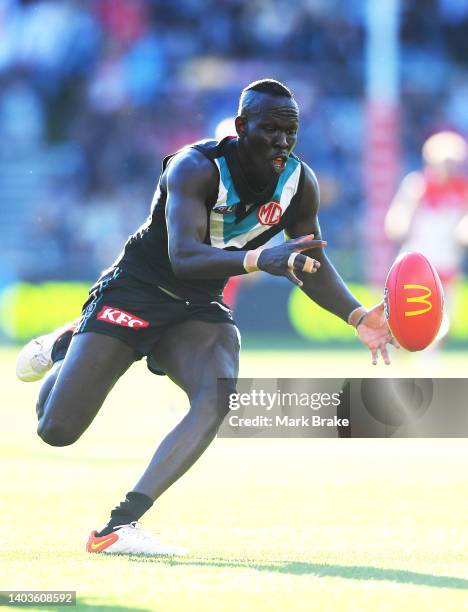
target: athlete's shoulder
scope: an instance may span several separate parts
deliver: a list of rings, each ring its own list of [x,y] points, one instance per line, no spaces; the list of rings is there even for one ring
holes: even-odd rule
[[[304,199],[310,202],[312,199],[318,202],[320,197],[320,192],[319,183],[317,177],[315,173],[309,165],[302,161],[301,162],[302,166],[304,175],[304,190],[303,188]]]
[[[183,174],[203,173],[212,180],[219,179],[219,172],[216,160],[225,155],[226,146],[236,138],[232,136],[228,136],[220,140],[208,139],[204,139],[191,144],[187,145],[165,160],[164,170],[170,165],[172,168],[171,175],[175,169],[178,173],[182,170]]]
[[[171,161],[184,162],[188,165],[200,163],[208,168],[207,163],[203,164],[203,160],[211,161],[213,166],[215,166],[214,161],[215,159],[223,156],[226,144],[231,141],[234,137],[228,137],[221,140],[209,139],[203,139],[187,145],[165,159],[164,169]]]
[[[219,176],[216,168],[212,161],[197,148],[192,145],[188,145],[174,154],[167,164],[163,177],[163,186],[167,181],[172,187],[177,186],[182,189],[186,187],[202,191],[211,191],[214,187],[218,180]]]
[[[218,157],[222,156],[224,151],[224,146],[226,142],[230,138],[226,138],[220,141],[212,139],[206,139],[198,141],[189,146],[203,154],[206,157],[211,160],[213,160]]]

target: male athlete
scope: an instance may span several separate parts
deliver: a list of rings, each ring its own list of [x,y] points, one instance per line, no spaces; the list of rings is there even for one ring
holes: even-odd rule
[[[123,252],[92,288],[81,318],[74,328],[64,328],[30,342],[18,356],[17,373],[22,380],[37,380],[51,369],[39,393],[37,408],[39,436],[53,447],[73,444],[89,426],[114,384],[135,360],[146,356],[150,371],[166,374],[187,393],[191,406],[187,414],[162,442],[143,475],[121,504],[112,510],[109,521],[100,532],[92,531],[87,544],[88,552],[148,554],[178,554],[182,550],[163,545],[136,524],[152,503],[198,459],[213,439],[228,410],[228,399],[218,397],[217,378],[233,379],[233,391],[238,372],[239,334],[221,294],[228,277],[260,271],[288,278],[318,304],[354,326],[362,342],[371,350],[373,363],[377,362],[378,351],[389,364],[386,343],[392,341],[381,303],[368,311],[355,299],[325,255],[318,221],[319,191],[316,177],[310,168],[291,153],[296,143],[299,118],[298,106],[288,88],[276,81],[267,79],[250,84],[242,91],[236,123],[237,137],[194,144],[165,159],[148,220],[128,241]],[[262,245],[281,230],[291,239],[278,246],[262,249]]]

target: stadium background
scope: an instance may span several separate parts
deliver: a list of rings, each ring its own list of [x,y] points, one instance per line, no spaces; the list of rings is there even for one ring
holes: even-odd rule
[[[124,240],[146,217],[163,156],[196,139],[214,135],[217,125],[236,110],[239,90],[252,80],[269,75],[284,80],[296,93],[303,113],[298,152],[317,171],[322,191],[321,224],[334,263],[369,305],[380,296],[384,272],[395,252],[386,242],[379,220],[402,174],[420,166],[420,146],[432,132],[447,127],[468,135],[467,0],[402,0],[392,66],[384,53],[370,69],[368,12],[377,7],[382,42],[393,25],[388,13],[396,0],[250,0],[152,0],[34,1],[0,0],[0,333],[1,417],[0,450],[1,496],[0,589],[77,589],[80,609],[101,611],[312,610],[340,612],[466,610],[468,550],[467,517],[466,440],[217,439],[194,467],[144,516],[144,526],[169,542],[188,546],[193,552],[183,561],[90,558],[83,551],[89,530],[106,522],[107,512],[137,478],[159,441],[183,414],[187,399],[167,378],[151,377],[142,362],[120,381],[90,429],[73,447],[46,447],[35,435],[34,405],[39,385],[20,383],[13,378],[17,344],[76,315],[90,284],[118,253]],[[468,289],[461,282],[450,340],[439,355],[420,359],[394,351],[392,367],[371,368],[369,356],[344,323],[309,309],[285,280],[252,274],[242,282],[235,313],[245,341],[240,375],[264,377],[466,376]],[[385,130],[383,154],[391,157],[379,194],[368,181],[373,162],[380,163],[368,131],[383,127],[372,123],[371,101],[389,111],[392,130]],[[369,73],[381,76],[380,87],[369,88]]]
[[[127,237],[146,218],[163,157],[187,143],[215,135],[219,123],[235,114],[239,92],[250,80],[271,75],[291,85],[301,106],[302,121],[297,152],[317,171],[322,193],[321,224],[331,258],[347,281],[368,286],[357,291],[369,303],[380,296],[385,273],[397,249],[383,236],[383,215],[402,175],[420,166],[420,147],[432,132],[448,128],[467,134],[468,80],[466,76],[468,44],[464,31],[468,22],[467,2],[449,0],[422,2],[410,0],[401,4],[394,57],[378,57],[389,48],[371,48],[367,34],[369,15],[365,2],[303,0],[299,2],[227,0],[221,3],[210,0],[154,1],[105,0],[56,2],[3,0],[0,4],[0,254],[3,265],[0,274],[0,339],[18,342],[48,330],[78,312],[90,282],[115,258]],[[235,312],[249,347],[270,340],[304,348],[333,343],[351,347],[357,344],[344,325],[321,311],[312,311],[284,280],[264,276],[242,282]],[[461,283],[449,346],[466,346],[468,342],[468,289]],[[378,37],[390,27],[393,1],[381,3],[376,17]],[[379,171],[379,155],[383,157],[384,180],[373,190],[368,178]],[[381,126],[372,123],[373,110],[391,107]],[[374,87],[370,81],[376,72],[381,77]],[[383,152],[372,143],[383,138]]]

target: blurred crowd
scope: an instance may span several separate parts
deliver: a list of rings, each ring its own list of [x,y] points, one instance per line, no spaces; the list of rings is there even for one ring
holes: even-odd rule
[[[253,80],[269,76],[285,81],[293,90],[302,108],[302,124],[297,152],[317,171],[322,191],[322,227],[339,261],[346,262],[348,277],[359,277],[360,225],[364,201],[362,176],[363,104],[365,93],[365,3],[360,0],[178,0],[0,0],[0,223],[2,227],[2,248],[11,263],[12,275],[33,280],[52,278],[93,279],[118,253],[125,239],[146,217],[163,156],[192,141],[213,136],[220,121],[235,114],[240,89]],[[419,165],[421,144],[432,132],[448,128],[468,135],[468,36],[468,0],[404,0],[401,15],[401,113],[404,155],[402,173]]]

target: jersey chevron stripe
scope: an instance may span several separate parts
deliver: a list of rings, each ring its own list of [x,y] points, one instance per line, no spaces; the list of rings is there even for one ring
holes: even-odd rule
[[[235,189],[231,175],[228,168],[226,159],[223,157],[213,159],[218,169],[220,177],[218,191],[218,197],[215,206],[223,206],[221,205],[231,206],[239,203],[240,199]],[[210,219],[210,237],[212,246],[217,246],[223,242],[224,224],[224,215],[212,212]]]
[[[233,247],[242,248],[263,233],[269,230],[270,226],[261,224],[257,219],[256,209],[249,215],[243,218],[240,222],[236,223],[235,210],[221,214],[212,210],[210,216],[210,238],[212,246],[219,248]],[[285,169],[280,177],[272,199],[280,203],[283,215],[290,204],[298,188],[301,171],[301,163],[290,156]],[[214,207],[222,205],[235,206],[239,203],[239,197],[234,187],[233,181],[224,156],[214,160],[219,170],[220,178],[218,192],[218,199]]]
[[[303,164],[294,154],[290,155],[282,173],[271,175],[271,181],[260,189],[256,189],[247,182],[239,159],[238,138],[229,136],[221,140],[205,139],[183,147],[184,154],[194,149],[213,165],[213,180],[203,202],[208,226],[202,242],[219,249],[245,250],[262,246],[272,237],[283,232],[287,224],[295,218],[294,209],[299,208],[304,175]],[[227,280],[226,276],[214,279],[180,278],[175,276],[169,253],[169,244],[172,228],[168,227],[169,219],[166,208],[170,199],[164,173],[176,154],[165,156],[162,166],[162,170],[152,202],[150,215],[144,223],[127,241],[124,249],[112,266],[119,267],[133,278],[168,290],[185,301],[196,303],[220,299]],[[87,304],[97,295],[95,286]]]
[[[239,203],[240,199],[234,186],[233,180],[229,171],[225,157],[221,157],[214,160],[219,169],[220,174],[219,191],[219,197],[220,195],[225,199],[221,202],[218,201],[216,205],[224,203],[228,206],[232,206]]]

